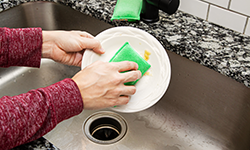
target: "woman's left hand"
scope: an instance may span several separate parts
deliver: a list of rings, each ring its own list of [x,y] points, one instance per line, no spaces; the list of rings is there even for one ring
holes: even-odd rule
[[[101,54],[105,53],[101,46],[99,41],[95,39],[92,35],[86,32],[78,31],[43,31],[43,38],[42,53],[42,57],[45,58],[50,58],[54,60],[55,61],[68,65],[81,66],[82,57],[85,49],[91,49],[95,52]]]

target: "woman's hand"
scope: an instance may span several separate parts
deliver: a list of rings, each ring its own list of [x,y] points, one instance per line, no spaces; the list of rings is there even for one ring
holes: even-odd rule
[[[100,109],[117,105],[123,105],[129,103],[129,96],[135,94],[136,90],[135,86],[128,86],[124,85],[124,83],[137,80],[141,77],[141,73],[138,69],[138,65],[136,63],[127,61],[121,62],[113,62],[111,63],[98,61],[85,68],[79,72],[72,78],[78,86],[83,100],[84,105],[84,109]],[[131,70],[133,71],[122,73],[121,72],[126,71]]]
[[[45,58],[50,58],[54,60],[55,61],[68,65],[81,66],[82,57],[85,49],[91,49],[95,52],[101,54],[105,53],[101,46],[99,41],[95,39],[94,38],[93,36],[86,32],[76,31],[43,31],[43,38],[42,53],[42,57]]]

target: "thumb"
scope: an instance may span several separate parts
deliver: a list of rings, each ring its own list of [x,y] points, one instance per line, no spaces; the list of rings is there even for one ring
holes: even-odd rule
[[[83,39],[81,43],[81,48],[84,49],[90,49],[99,54],[101,54],[105,53],[105,51],[101,46],[100,42],[96,39],[88,38],[83,37]]]

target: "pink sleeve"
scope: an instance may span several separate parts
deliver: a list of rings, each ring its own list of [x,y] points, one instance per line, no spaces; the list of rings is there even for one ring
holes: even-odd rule
[[[0,28],[0,67],[21,66],[36,67],[40,67],[41,56],[42,42],[42,29],[40,28],[27,28],[11,29],[7,28],[3,27],[5,28]]]
[[[14,147],[34,140],[42,136],[54,128],[59,122],[78,114],[83,110],[83,103],[80,92],[75,82],[71,79],[66,79],[47,87],[29,91],[29,92],[12,97],[6,96],[0,98],[0,149],[9,149]],[[0,28],[0,67],[19,66],[40,67],[42,44],[42,32],[41,28],[30,28],[18,29]]]
[[[59,82],[47,87],[38,89],[36,90],[32,90],[27,93],[16,96],[11,97],[5,96],[0,99],[0,149],[9,149],[14,147],[34,140],[42,136],[51,130],[60,122],[64,120],[80,113],[83,109],[83,102],[78,88],[75,82],[71,79],[67,78]]]

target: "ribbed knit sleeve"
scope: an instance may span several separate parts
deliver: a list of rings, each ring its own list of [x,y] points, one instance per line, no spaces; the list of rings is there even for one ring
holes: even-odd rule
[[[21,66],[36,67],[40,67],[41,54],[42,44],[42,29],[40,28],[25,28],[11,29],[7,28],[3,27],[5,28],[0,28],[0,67]]]
[[[0,149],[9,149],[14,147],[34,140],[42,136],[51,130],[60,122],[64,120],[80,113],[83,109],[83,102],[78,88],[75,82],[71,79],[67,78],[50,86],[44,88],[40,88],[36,90],[32,90],[26,93],[11,97],[7,96],[2,97],[0,100]]]

